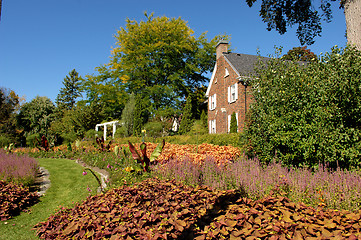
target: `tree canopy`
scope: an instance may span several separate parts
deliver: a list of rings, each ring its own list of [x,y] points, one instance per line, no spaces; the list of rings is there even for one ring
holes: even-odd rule
[[[101,101],[108,101],[109,105],[118,106],[118,110],[123,109],[130,93],[141,95],[144,99],[148,99],[152,114],[157,114],[173,116],[175,110],[180,109],[182,101],[187,96],[208,79],[205,74],[212,70],[215,62],[215,45],[222,38],[227,38],[227,36],[217,36],[208,42],[205,32],[196,38],[193,31],[182,18],[155,17],[145,13],[146,20],[138,22],[127,18],[125,27],[121,27],[115,36],[117,45],[112,50],[110,62],[98,68],[99,76],[89,76],[85,83],[88,98]],[[116,102],[110,104],[111,99]]]
[[[64,87],[60,89],[60,91],[56,99],[57,106],[64,109],[69,110],[73,109],[75,107],[76,101],[77,98],[82,96],[81,91],[81,82],[82,78],[81,78],[78,73],[74,68],[69,74],[69,75],[64,78],[63,83]]]
[[[317,55],[310,50],[306,48],[306,46],[302,47],[295,47],[290,50],[283,56],[282,57],[283,60],[300,61],[307,62],[318,61]]]
[[[23,128],[26,136],[33,134],[47,135],[48,129],[51,123],[54,119],[54,114],[55,106],[49,98],[38,96],[31,101],[24,104],[21,109],[17,117],[18,122],[19,126]]]
[[[267,25],[267,30],[275,29],[277,31],[281,34],[283,34],[287,31],[287,27],[291,27],[294,25],[298,25],[296,33],[302,45],[310,45],[314,43],[314,38],[317,36],[321,36],[322,28],[321,22],[323,21],[330,22],[332,18],[331,2],[335,1],[337,0],[326,0],[320,1],[320,5],[316,7],[314,2],[310,0],[262,0],[260,15],[262,19]],[[257,0],[245,0],[249,7],[252,7]],[[340,7],[343,7],[346,0],[340,0]]]

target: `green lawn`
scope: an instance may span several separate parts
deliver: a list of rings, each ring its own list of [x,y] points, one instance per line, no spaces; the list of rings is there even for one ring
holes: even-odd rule
[[[49,188],[44,196],[40,198],[40,202],[32,207],[30,208],[32,213],[24,213],[7,221],[0,222],[0,240],[19,240],[38,239],[33,228],[38,222],[45,221],[60,206],[70,207],[74,205],[75,202],[80,202],[86,198],[89,194],[87,187],[89,186],[93,193],[97,190],[97,183],[94,177],[90,174],[82,176],[83,168],[73,160],[63,159],[38,159],[39,165],[46,168],[50,174],[51,187]]]

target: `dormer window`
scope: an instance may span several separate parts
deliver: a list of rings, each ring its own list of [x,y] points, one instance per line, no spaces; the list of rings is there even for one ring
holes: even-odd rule
[[[225,76],[223,77],[228,77],[229,76],[229,72],[227,68],[225,68]]]

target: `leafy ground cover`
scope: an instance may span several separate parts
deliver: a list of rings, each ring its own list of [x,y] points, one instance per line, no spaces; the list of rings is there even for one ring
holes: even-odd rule
[[[89,189],[92,193],[96,192],[97,186],[96,180],[90,175],[82,176],[83,167],[71,160],[65,159],[38,159],[39,165],[47,169],[50,173],[51,186],[43,197],[40,198],[40,202],[29,208],[29,211],[6,221],[0,221],[0,239],[13,240],[23,239],[25,240],[38,238],[32,228],[38,223],[45,220],[59,208],[59,206],[70,207],[74,206],[75,202],[83,201],[90,194]]]
[[[18,215],[22,211],[31,206],[37,202],[39,197],[36,193],[30,192],[28,188],[21,185],[10,182],[8,183],[4,181],[0,181],[0,221],[4,221],[9,219],[14,216]]]
[[[280,196],[269,196],[262,199],[255,201],[245,198],[240,198],[233,204],[228,206],[226,210],[216,217],[207,225],[203,229],[199,229],[195,235],[195,240],[212,239],[290,239],[294,240],[311,239],[360,239],[360,233],[361,227],[359,223],[361,216],[361,212],[337,211],[328,209],[307,207],[305,204],[292,202],[288,198]]]
[[[7,182],[12,182],[21,184],[27,186],[31,186],[34,182],[36,177],[38,166],[37,161],[33,158],[26,155],[20,156],[16,154],[12,154],[4,151],[0,148],[0,180],[3,180]]]
[[[98,239],[106,238],[115,239],[167,239],[178,239],[191,237],[193,225],[197,223],[201,217],[205,216],[210,209],[216,205],[220,205],[224,197],[230,198],[236,196],[236,191],[213,191],[207,187],[200,187],[194,188],[172,181],[167,181],[151,178],[130,187],[125,186],[111,190],[104,194],[89,197],[81,204],[77,204],[74,208],[68,209],[62,209],[57,213],[53,215],[45,222],[38,224],[38,235],[44,239],[56,239],[54,238],[67,239],[73,238]]]
[[[347,211],[340,211],[328,210],[321,207],[316,209],[305,205],[292,202],[287,197],[272,195],[255,201],[242,197],[242,193],[232,190],[224,191],[212,190],[208,187],[190,187],[175,181],[168,181],[152,178],[131,186],[125,186],[113,189],[104,194],[88,197],[82,204],[78,204],[72,208],[64,208],[53,215],[46,221],[37,225],[37,233],[43,239],[101,239],[105,238],[116,239],[252,239],[355,239],[360,236],[361,227],[359,223],[361,212],[354,213]]]

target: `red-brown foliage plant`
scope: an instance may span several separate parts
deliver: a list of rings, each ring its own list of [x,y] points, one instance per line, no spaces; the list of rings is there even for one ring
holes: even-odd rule
[[[3,221],[9,219],[13,216],[18,215],[22,211],[28,207],[31,206],[37,202],[39,197],[35,192],[30,192],[28,188],[21,186],[23,185],[18,185],[11,182],[7,183],[4,181],[0,181],[0,221]]]
[[[105,238],[116,239],[174,239],[191,238],[194,226],[203,218],[207,216],[210,210],[224,203],[226,199],[234,199],[237,195],[236,191],[213,191],[206,187],[199,187],[195,188],[186,186],[174,181],[166,181],[154,178],[145,180],[131,187],[125,186],[108,191],[107,193],[89,197],[82,204],[78,204],[72,209],[62,209],[45,222],[40,223],[36,226],[38,235],[41,239],[101,239]]]
[[[316,209],[300,203],[294,203],[284,196],[272,195],[256,201],[241,197],[240,193],[236,191],[213,191],[206,187],[201,186],[195,188],[187,186],[173,180],[169,181],[154,178],[145,180],[131,187],[125,186],[111,190],[104,194],[89,196],[87,200],[71,209],[62,209],[45,221],[36,225],[38,236],[43,239],[109,239],[113,240],[128,239],[195,239],[199,240],[208,239],[359,239],[361,227],[359,223],[361,219],[361,212],[338,211],[326,209],[321,206]]]

